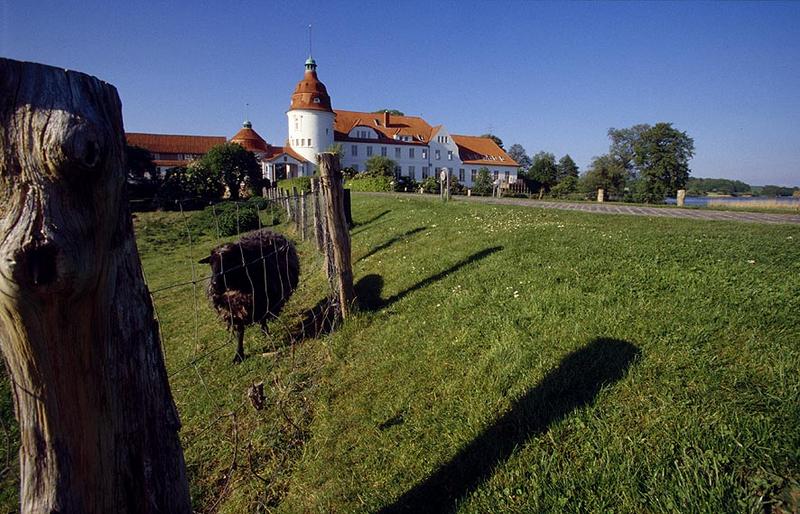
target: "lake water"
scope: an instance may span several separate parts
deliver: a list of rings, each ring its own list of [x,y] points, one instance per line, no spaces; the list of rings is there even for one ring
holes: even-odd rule
[[[765,201],[775,201],[783,204],[784,203],[788,206],[793,206],[800,205],[800,198],[794,197],[769,197],[765,196],[749,197],[691,197],[687,196],[685,199],[685,205],[690,206],[706,206],[708,202],[712,200],[718,202],[734,202]],[[666,204],[674,205],[677,203],[676,198],[673,197],[664,199]]]

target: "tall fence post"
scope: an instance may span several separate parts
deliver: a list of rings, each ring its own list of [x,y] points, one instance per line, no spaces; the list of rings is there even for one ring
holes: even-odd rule
[[[299,200],[299,196],[298,191],[296,186],[292,186],[291,193],[291,203],[293,214],[293,218],[295,225],[295,229],[299,234],[300,230],[300,223]]]
[[[350,315],[350,310],[355,299],[351,258],[350,236],[344,210],[343,189],[343,181],[338,157],[334,153],[326,152],[319,154],[318,159],[322,189],[325,198],[326,224],[330,235],[333,258],[336,269],[336,283],[342,317],[346,319]]]
[[[314,234],[317,250],[322,252],[324,248],[323,243],[322,219],[323,219],[320,207],[320,187],[318,178],[311,178],[311,186],[313,209],[313,218]]]
[[[20,431],[20,511],[27,513],[53,512],[188,513],[192,511],[182,449],[178,438],[179,418],[173,402],[162,355],[158,326],[143,275],[125,193],[124,135],[120,101],[115,87],[89,75],[54,67],[0,58],[0,213],[7,218],[0,225],[0,346],[6,362]],[[86,198],[99,199],[87,207]]]
[[[605,191],[602,187],[597,190],[597,202],[599,203],[603,203],[605,199]]]
[[[305,242],[306,238],[307,226],[306,228],[307,220],[307,214],[306,209],[307,205],[306,196],[306,191],[302,191],[300,194],[300,235],[302,240]]]

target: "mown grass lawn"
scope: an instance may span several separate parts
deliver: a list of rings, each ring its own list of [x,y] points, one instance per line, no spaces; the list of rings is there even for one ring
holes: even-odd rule
[[[800,227],[608,215],[433,200],[410,195],[378,198],[354,194],[353,262],[362,312],[329,335],[290,343],[302,316],[327,293],[319,256],[307,242],[299,245],[304,266],[301,286],[268,338],[253,328],[246,335],[247,361],[233,366],[233,344],[206,302],[202,284],[162,289],[207,275],[208,267],[194,264],[220,239],[196,231],[189,213],[146,213],[137,215],[136,226],[145,271],[156,302],[172,389],[183,421],[182,437],[196,510],[206,512],[300,512],[419,511],[440,508],[471,512],[524,511],[793,512],[800,498]],[[268,406],[257,412],[244,395],[248,385],[264,381]],[[4,381],[3,416],[8,420],[10,404]],[[3,488],[13,487],[13,471],[4,475]]]

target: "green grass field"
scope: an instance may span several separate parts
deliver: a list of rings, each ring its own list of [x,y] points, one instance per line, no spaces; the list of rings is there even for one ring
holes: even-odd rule
[[[234,345],[206,301],[203,284],[165,288],[205,276],[209,267],[195,264],[219,239],[198,233],[189,213],[141,213],[135,223],[145,272],[156,302],[172,390],[183,422],[182,437],[195,507],[199,512],[416,512],[435,508],[463,512],[797,512],[800,495],[800,227],[609,215],[434,200],[415,196],[375,197],[353,195],[352,259],[362,311],[329,335],[314,339],[293,337],[305,314],[323,299],[327,290],[318,255],[308,242],[299,245],[303,266],[301,286],[267,337],[254,327],[246,332],[247,361],[233,366]],[[2,481],[2,510],[15,511],[16,463],[13,454]],[[0,412],[15,447],[8,382],[0,382]],[[256,411],[245,396],[248,385],[264,381],[267,407]]]

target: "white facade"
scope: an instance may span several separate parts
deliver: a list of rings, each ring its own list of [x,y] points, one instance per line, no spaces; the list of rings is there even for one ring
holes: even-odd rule
[[[288,127],[288,145],[296,152],[314,165],[317,161],[317,155],[330,147],[334,141],[334,113],[326,111],[306,109],[295,109],[287,111]]]
[[[440,171],[445,168],[465,186],[471,187],[479,169],[485,166],[493,177],[513,184],[517,179],[517,166],[465,163],[459,159],[458,148],[449,136],[443,134],[441,142],[435,138],[428,145],[414,144],[386,144],[379,141],[372,143],[357,141],[338,141],[342,146],[342,167],[351,167],[358,171],[365,171],[366,162],[371,156],[382,155],[394,161],[399,170],[397,175],[408,176],[419,182],[429,176],[438,177]]]

